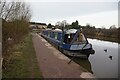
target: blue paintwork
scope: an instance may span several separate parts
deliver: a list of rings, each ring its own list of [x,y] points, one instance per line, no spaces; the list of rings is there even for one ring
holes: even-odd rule
[[[45,31],[42,31],[43,36],[49,40],[49,41],[58,46],[64,49],[69,50],[70,50],[70,46],[72,45],[68,44],[63,44],[65,43],[61,44],[62,38],[62,32],[54,32],[47,30],[43,30]],[[55,37],[54,33],[57,33],[57,39],[53,38]],[[50,37],[48,37],[48,32],[50,32]]]
[[[71,50],[70,47],[75,44],[67,44],[63,43],[65,42],[61,43],[62,39],[62,32],[54,32],[49,30],[45,30],[43,31],[42,32],[43,36],[46,38],[51,42],[57,46],[62,48],[63,49],[67,50]],[[57,39],[55,39],[55,37],[54,33],[57,34]],[[87,40],[87,44],[90,44],[88,42]],[[63,35],[64,37],[65,32]],[[50,34],[50,36],[47,35]],[[73,36],[75,35],[74,33]],[[78,32],[79,32],[79,31],[78,30]],[[73,38],[73,40],[74,40],[74,39]],[[74,50],[75,50],[75,49],[74,48]]]
[[[71,44],[64,44],[63,43],[62,48],[66,50],[70,50]]]

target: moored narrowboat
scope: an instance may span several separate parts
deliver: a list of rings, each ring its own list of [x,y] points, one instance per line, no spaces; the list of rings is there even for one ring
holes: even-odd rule
[[[94,54],[95,51],[92,49],[92,44],[89,43],[85,35],[83,34],[82,29],[77,29],[79,30],[75,29],[69,29],[65,31],[63,31],[59,29],[56,29],[52,30],[43,30],[41,34],[41,36],[48,40],[48,41],[56,46],[57,46],[57,48],[65,54],[69,56],[80,57],[84,58],[82,57],[88,58],[90,54]]]

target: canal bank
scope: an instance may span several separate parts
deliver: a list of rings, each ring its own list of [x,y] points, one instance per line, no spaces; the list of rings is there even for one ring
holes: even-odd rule
[[[47,41],[37,34],[33,34],[33,40],[34,46],[36,53],[37,59],[39,64],[40,70],[41,68],[42,76],[45,78],[96,78],[89,72],[88,72],[81,66],[72,61],[69,65],[68,63],[70,60],[69,58],[64,55],[52,46]]]

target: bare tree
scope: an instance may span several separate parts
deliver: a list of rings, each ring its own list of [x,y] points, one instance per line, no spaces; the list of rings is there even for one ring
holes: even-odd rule
[[[20,20],[21,19],[30,20],[31,17],[30,8],[27,4],[24,3],[26,2],[18,2],[12,1],[14,2],[8,2],[4,0],[2,0],[0,3],[0,17],[1,17],[6,20],[9,21],[16,20],[16,19]]]
[[[1,16],[5,7],[6,2],[1,2],[0,0],[0,16]]]

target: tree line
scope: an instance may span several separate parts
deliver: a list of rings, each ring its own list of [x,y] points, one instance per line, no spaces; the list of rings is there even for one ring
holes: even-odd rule
[[[86,26],[82,26],[78,24],[80,23],[76,20],[77,21],[70,23],[72,24],[68,24],[65,20],[64,22],[62,21],[63,22],[58,21],[54,27],[62,29],[64,23],[65,24],[66,24],[64,28],[65,29],[70,29],[75,28],[73,29],[78,29],[82,28],[83,30],[83,32],[87,37],[92,38],[96,38],[104,40],[108,40],[118,42],[120,42],[120,36],[119,38],[120,34],[118,34],[120,30],[120,27],[117,28],[115,25],[110,26],[109,29],[104,28],[106,27],[99,28],[95,28],[95,26],[93,26],[87,23]],[[48,26],[49,28],[53,26],[51,24],[50,23]]]

